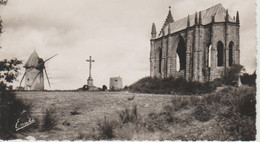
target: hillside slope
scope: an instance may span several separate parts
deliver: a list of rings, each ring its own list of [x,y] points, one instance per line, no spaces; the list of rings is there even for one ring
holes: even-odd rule
[[[255,96],[256,92],[255,88],[249,87],[227,87],[217,91],[199,96],[167,95],[143,94],[120,92],[113,93],[111,92],[19,92],[17,96],[28,103],[32,102],[33,106],[32,115],[41,121],[43,115],[45,110],[50,107],[55,109],[58,123],[57,128],[52,130],[43,132],[37,129],[31,130],[22,134],[17,134],[18,138],[24,139],[28,135],[35,137],[38,140],[76,140],[80,139],[87,140],[91,139],[134,140],[254,140],[256,132],[255,119]],[[71,115],[72,111],[77,111],[78,115]],[[112,132],[108,133],[104,130],[109,130]],[[132,114],[132,109],[136,111]],[[69,122],[69,125],[63,125]]]

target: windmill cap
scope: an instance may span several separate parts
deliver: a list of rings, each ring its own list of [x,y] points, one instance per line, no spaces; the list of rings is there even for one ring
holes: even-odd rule
[[[37,67],[39,61],[39,57],[36,51],[34,51],[30,56],[26,63],[25,62],[24,68]]]

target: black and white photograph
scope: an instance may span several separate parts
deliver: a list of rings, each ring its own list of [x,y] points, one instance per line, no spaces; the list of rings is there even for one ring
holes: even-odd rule
[[[0,140],[73,141],[81,140],[86,141],[146,141],[203,141],[257,141],[257,89],[257,41],[257,23],[257,0],[125,0],[0,0]]]

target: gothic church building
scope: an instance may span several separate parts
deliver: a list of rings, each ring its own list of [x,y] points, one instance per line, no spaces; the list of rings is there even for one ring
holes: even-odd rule
[[[235,16],[233,18],[229,15],[228,10],[223,7],[221,3],[205,10],[197,12],[182,19],[174,21],[170,10],[163,26],[158,35],[157,35],[155,23],[152,24],[150,59],[150,76],[163,78],[172,77],[182,77],[189,81],[198,81],[202,82],[209,81],[219,77],[222,72],[229,67],[235,64],[239,64],[240,58],[240,36],[239,30],[240,28],[239,13]]]

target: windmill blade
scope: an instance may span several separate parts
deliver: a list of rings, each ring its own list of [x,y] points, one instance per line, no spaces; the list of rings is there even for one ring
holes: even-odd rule
[[[19,88],[20,86],[21,88],[21,84],[25,76],[29,71],[33,70],[33,68],[30,69],[24,73],[24,74],[20,82]]]
[[[51,59],[52,58],[58,55],[58,54],[55,55],[45,60],[44,63]]]
[[[51,87],[48,75],[46,69],[44,67],[44,72],[45,72],[48,83],[50,87]]]
[[[42,71],[39,71],[35,78],[34,79],[32,83],[32,85],[33,85],[36,79],[40,73],[42,73]]]
[[[20,82],[19,88],[20,86],[21,88],[21,84],[27,72],[25,72]]]

